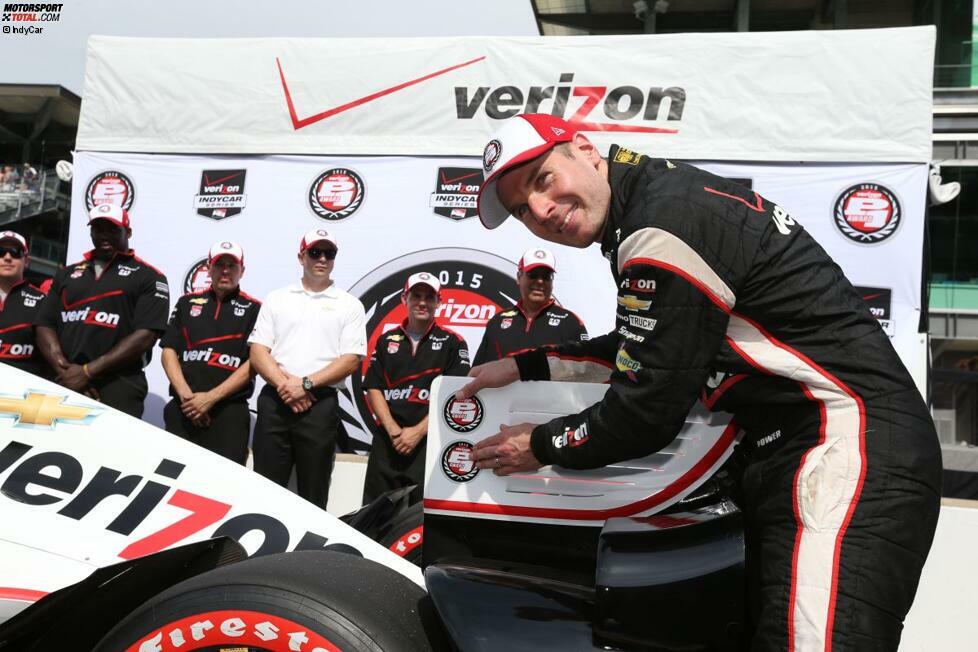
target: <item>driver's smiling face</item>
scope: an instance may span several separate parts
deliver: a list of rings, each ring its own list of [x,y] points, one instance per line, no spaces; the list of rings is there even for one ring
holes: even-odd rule
[[[578,133],[571,142],[558,145],[546,153],[503,174],[496,184],[496,192],[502,204],[533,233],[542,239],[574,247],[586,247],[599,239],[610,208],[611,187],[601,166],[602,160],[593,144]]]

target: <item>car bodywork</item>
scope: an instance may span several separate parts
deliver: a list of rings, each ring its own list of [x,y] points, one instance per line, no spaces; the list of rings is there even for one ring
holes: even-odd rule
[[[656,602],[666,614],[700,598],[708,585],[723,608],[716,633],[699,626],[692,639],[724,642],[734,639],[741,606],[743,543],[737,510],[712,489],[699,489],[731,453],[736,433],[727,425],[695,412],[674,445],[650,457],[587,472],[548,468],[503,478],[475,469],[466,455],[473,443],[497,431],[500,423],[537,422],[584,408],[602,397],[606,385],[540,383],[483,392],[473,401],[458,403],[451,397],[465,379],[442,378],[433,386],[426,472],[424,578],[418,569],[361,532],[241,466],[49,382],[0,365],[0,512],[6,525],[0,536],[0,617],[9,618],[37,600],[33,608],[4,625],[0,640],[29,640],[69,608],[100,590],[100,603],[114,605],[102,612],[102,621],[117,620],[151,594],[185,577],[249,556],[315,549],[349,552],[386,566],[428,589],[458,649],[499,649],[508,624],[527,634],[517,646],[537,640],[571,649],[642,646],[655,641],[687,640],[679,630],[650,632],[643,605]],[[350,520],[361,525],[377,520],[368,512]]]

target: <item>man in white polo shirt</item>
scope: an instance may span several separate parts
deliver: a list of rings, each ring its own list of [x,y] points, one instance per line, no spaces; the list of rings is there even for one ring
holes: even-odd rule
[[[295,464],[299,495],[322,508],[326,507],[339,419],[337,391],[366,354],[366,335],[364,309],[360,301],[336,286],[331,277],[338,249],[336,239],[324,229],[314,229],[306,234],[300,244],[298,259],[304,271],[301,281],[271,292],[264,301],[254,330],[249,339],[251,364],[267,383],[257,399],[258,414],[253,443],[255,471],[285,487]]]

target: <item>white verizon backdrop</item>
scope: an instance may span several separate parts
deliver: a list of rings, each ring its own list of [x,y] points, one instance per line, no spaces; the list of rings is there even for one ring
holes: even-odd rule
[[[481,180],[481,148],[489,132],[532,100],[537,109],[571,118],[605,150],[612,141],[646,153],[687,160],[744,183],[789,210],[840,263],[883,324],[910,369],[917,367],[923,221],[930,144],[932,28],[893,30],[573,39],[319,40],[265,39],[238,41],[95,38],[91,39],[73,188],[69,258],[74,261],[90,246],[84,216],[89,205],[113,201],[131,209],[136,253],[167,273],[173,298],[207,279],[195,269],[214,240],[239,240],[247,251],[243,288],[258,298],[298,278],[297,244],[304,231],[321,225],[337,235],[341,249],[333,277],[365,303],[370,341],[402,318],[397,295],[407,273],[424,268],[440,275],[446,288],[439,320],[463,334],[474,352],[487,319],[516,299],[515,262],[525,248],[541,245],[517,222],[486,232],[477,220],[473,197]],[[607,264],[596,249],[576,250],[554,246],[559,264],[555,295],[583,318],[592,334],[612,328],[615,290]],[[370,441],[357,379],[344,403],[350,434],[359,441]],[[156,353],[148,372],[152,395],[145,418],[159,424],[167,386]],[[474,62],[452,69],[453,60]]]

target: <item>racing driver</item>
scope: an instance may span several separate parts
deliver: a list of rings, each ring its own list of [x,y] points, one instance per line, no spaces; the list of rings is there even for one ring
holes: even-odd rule
[[[581,412],[540,424],[507,425],[474,448],[478,465],[504,475],[552,464],[580,470],[647,455],[673,441],[698,395],[713,409],[731,412],[744,434],[735,456],[742,459],[739,490],[745,520],[752,650],[895,650],[934,534],[940,505],[941,457],[934,425],[917,388],[884,333],[838,266],[784,209],[743,186],[693,167],[611,146],[607,160],[572,124],[551,115],[521,115],[506,121],[484,150],[485,180],[477,203],[484,226],[495,229],[511,214],[539,238],[582,248],[598,242],[618,285],[615,332],[590,340],[543,347],[472,369],[473,380],[458,393],[459,398],[518,380],[584,380],[611,376],[605,399]]]

